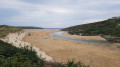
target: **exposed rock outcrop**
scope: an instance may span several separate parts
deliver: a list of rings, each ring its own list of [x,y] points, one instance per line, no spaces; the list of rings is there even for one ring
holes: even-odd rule
[[[105,38],[107,41],[118,42],[120,42],[120,37],[113,37],[105,35],[101,35],[101,37]]]

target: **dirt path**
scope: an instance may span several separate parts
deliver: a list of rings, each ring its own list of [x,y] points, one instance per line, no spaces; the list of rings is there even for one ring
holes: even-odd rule
[[[39,48],[43,51],[47,53],[47,55],[51,56],[52,58],[53,56],[53,60],[59,62],[67,62],[69,60],[75,59],[75,61],[80,61],[85,64],[88,65],[90,65],[90,67],[120,67],[120,53],[119,48],[115,49],[109,49],[105,47],[101,47],[93,45],[90,45],[79,43],[74,42],[61,39],[55,38],[55,40],[48,35],[48,34],[58,31],[56,30],[25,30],[25,32],[27,32],[31,33],[31,36],[25,36],[23,39],[23,41],[30,42],[32,46],[33,45]]]

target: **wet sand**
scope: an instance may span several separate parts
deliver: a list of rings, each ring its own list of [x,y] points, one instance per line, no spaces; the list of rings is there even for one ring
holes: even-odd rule
[[[120,52],[119,50],[120,48],[113,49],[109,49],[109,47],[104,47],[93,45],[86,44],[74,42],[73,41],[69,41],[57,38],[55,38],[55,40],[48,35],[51,33],[53,33],[59,31],[57,30],[25,30],[26,33],[30,33],[32,35],[30,36],[25,36],[23,39],[23,41],[31,43],[31,45],[35,46],[41,50],[45,52],[47,52],[45,53],[53,58],[53,61],[60,62],[67,62],[69,60],[75,59],[75,61],[80,61],[85,64],[88,65],[90,65],[90,67],[120,67]]]

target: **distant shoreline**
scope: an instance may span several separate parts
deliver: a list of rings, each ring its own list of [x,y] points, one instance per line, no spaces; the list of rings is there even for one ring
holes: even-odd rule
[[[28,26],[13,26],[15,27],[23,29],[45,29],[41,27],[40,27]]]
[[[54,29],[49,28],[45,28],[43,29],[22,29],[25,30],[62,30],[60,29],[56,29],[58,28]]]

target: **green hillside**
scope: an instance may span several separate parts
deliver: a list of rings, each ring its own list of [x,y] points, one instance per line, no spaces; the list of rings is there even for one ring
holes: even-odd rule
[[[29,26],[16,26],[17,28],[26,29],[44,29],[40,27]]]
[[[23,30],[19,28],[18,28],[5,25],[0,25],[0,37],[3,37],[9,34],[10,33],[12,33],[17,32]]]
[[[107,20],[101,21],[93,23],[86,24],[74,26],[62,29],[64,31],[69,31],[70,34],[78,34],[82,33],[82,35],[98,35],[102,34],[103,35],[107,35],[116,37],[120,37],[120,19],[109,19]]]

